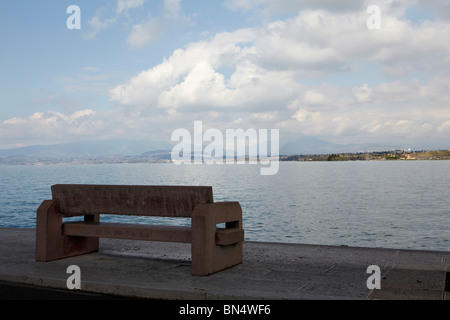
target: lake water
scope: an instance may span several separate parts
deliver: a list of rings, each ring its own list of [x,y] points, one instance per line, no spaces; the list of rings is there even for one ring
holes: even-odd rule
[[[0,166],[0,227],[17,227],[34,228],[37,208],[42,200],[51,198],[50,186],[57,183],[172,185],[212,185],[215,201],[239,201],[243,209],[245,235],[246,240],[259,241],[415,249],[450,251],[450,161],[363,161],[359,162],[281,162],[278,174],[271,176],[260,176],[260,165],[247,164],[209,165],[179,165],[159,163],[149,164],[105,164],[26,166]],[[117,221],[145,223],[149,222],[158,223],[167,221],[155,218],[107,216],[103,221]],[[189,222],[184,219],[170,219],[170,224],[185,224]]]

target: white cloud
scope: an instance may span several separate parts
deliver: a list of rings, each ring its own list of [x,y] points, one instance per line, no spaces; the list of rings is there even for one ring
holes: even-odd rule
[[[213,93],[205,92],[204,86],[218,94],[211,107],[217,104],[223,104],[221,91],[226,90],[225,80],[224,76],[216,72],[218,68],[228,64],[234,66],[244,50],[239,46],[239,42],[246,42],[253,37],[251,30],[240,30],[232,35],[228,34],[219,34],[211,41],[193,43],[184,50],[179,48],[167,59],[160,64],[148,70],[143,71],[138,75],[130,80],[129,83],[118,86],[111,91],[111,99],[125,105],[156,107],[181,107],[183,101],[188,105],[195,104],[197,99],[209,100],[201,96],[205,94],[211,95]],[[238,85],[238,81],[246,81],[237,74],[231,81]]]
[[[306,104],[315,105],[320,105],[328,102],[324,94],[318,92],[312,91],[307,91],[305,95],[305,102]]]
[[[8,119],[3,122],[4,124],[9,125],[14,125],[23,124],[27,123],[27,120],[22,118],[14,117],[15,118]]]
[[[178,20],[179,19],[183,17],[184,17],[181,13],[181,0],[164,0],[164,15],[166,19]]]
[[[187,106],[202,106],[209,107],[212,105],[218,106],[223,105],[231,105],[231,90],[226,87],[223,75],[214,71],[210,64],[206,61],[199,63],[193,67],[181,83],[176,84],[168,90],[161,92],[158,102],[161,106],[177,108],[184,105]]]
[[[381,30],[369,31],[366,26],[367,13],[363,10],[343,10],[337,13],[324,10],[302,10],[296,17],[268,23],[259,28],[238,30],[234,32],[220,33],[209,40],[192,43],[185,48],[176,50],[159,64],[135,76],[127,83],[119,85],[111,90],[111,100],[136,115],[157,114],[168,123],[203,117],[206,113],[214,115],[210,121],[231,121],[240,119],[240,124],[252,127],[256,123],[281,127],[285,132],[326,136],[343,135],[371,135],[389,139],[390,135],[415,137],[421,134],[434,135],[446,132],[450,114],[447,110],[450,102],[450,78],[444,74],[450,70],[449,58],[450,47],[445,39],[450,38],[450,22],[432,21],[413,24],[403,18],[404,8],[386,1]],[[401,73],[403,77],[411,72],[426,74],[443,66],[434,76],[417,79],[386,81],[370,85],[365,81],[356,86],[348,86],[337,83],[326,83],[328,74],[337,74],[365,78],[357,71],[365,66],[353,65],[357,61],[377,66],[380,78],[383,70],[391,74]],[[324,83],[320,85],[307,84],[307,79],[323,79]],[[431,61],[430,55],[437,59]],[[396,17],[392,12],[401,14]]]
[[[131,9],[135,9],[143,6],[146,0],[117,0],[114,12],[108,6],[99,8],[91,19],[88,20],[88,32],[84,34],[85,39],[94,39],[100,31],[104,30],[110,27],[117,22],[121,15],[125,14]]]
[[[450,77],[434,77],[424,84],[414,80],[408,81],[399,81],[371,86],[365,84],[360,87],[349,88],[337,86],[327,86],[326,105],[324,110],[321,105],[307,104],[306,96],[314,97],[311,92],[317,93],[322,91],[324,86],[307,86],[304,90],[308,93],[289,102],[286,111],[292,112],[291,119],[278,122],[285,133],[326,136],[345,136],[358,137],[375,141],[385,141],[389,142],[410,139],[414,140],[427,139],[443,143],[450,138],[450,92],[445,92],[444,88],[448,88]]]
[[[164,7],[163,14],[159,17],[150,17],[147,21],[133,25],[127,40],[128,44],[135,48],[140,49],[160,38],[175,22],[178,26],[181,22],[185,22],[189,21],[189,17],[183,14],[181,0],[163,0]]]
[[[443,19],[412,22],[405,18],[406,0],[376,0],[382,9],[382,30],[368,30],[366,25],[368,1],[303,0],[293,1],[254,0],[250,1],[228,0],[227,6],[239,10],[252,10],[256,8],[276,13],[298,10],[296,16],[265,23],[257,27],[219,33],[206,40],[189,43],[185,47],[175,50],[158,64],[149,67],[109,91],[113,112],[95,112],[90,110],[34,113],[30,118],[11,118],[0,124],[0,139],[6,128],[19,135],[21,130],[29,134],[51,136],[68,134],[74,137],[104,133],[130,133],[150,136],[154,131],[163,139],[170,136],[170,131],[203,118],[206,126],[221,128],[228,126],[279,128],[285,133],[330,136],[374,137],[390,141],[395,137],[428,137],[450,138],[450,42],[450,22]],[[159,38],[174,21],[184,19],[180,0],[165,0],[162,14],[132,26],[127,41],[133,48],[141,48]],[[100,10],[91,22],[94,29],[99,30],[110,27],[117,17]],[[116,15],[143,6],[144,0],[117,1]]]
[[[352,91],[358,102],[368,102],[370,99],[372,90],[368,87],[368,84],[365,84],[361,87],[354,87],[352,90]]]
[[[267,123],[271,124],[280,119],[279,112],[277,111],[271,111],[267,112],[258,112],[250,114],[250,116],[253,122],[255,122],[267,124]]]
[[[79,139],[85,137],[92,137],[97,133],[102,131],[104,127],[102,120],[98,117],[96,112],[89,109],[75,111],[75,112],[67,114],[54,111],[40,112],[36,112],[27,118],[23,118],[15,117],[4,121],[0,125],[0,140],[7,141],[7,139],[12,137],[16,140],[27,140],[32,141],[45,139],[54,143],[67,141],[67,139]]]
[[[450,133],[450,120],[448,120],[444,122],[437,128],[438,132],[443,133]]]
[[[309,121],[317,122],[321,117],[321,113],[319,112],[311,112],[304,109],[301,109],[294,114],[293,117],[295,119],[299,122],[311,122]]]
[[[98,15],[97,15],[93,17],[88,21],[89,27],[89,32],[84,34],[85,39],[93,39],[96,37],[97,33],[105,29],[106,29],[116,22],[116,17],[103,19]]]
[[[225,6],[235,10],[241,10],[248,11],[257,9],[261,9],[267,12],[274,13],[298,11],[305,9],[311,9],[324,8],[333,12],[340,11],[356,10],[361,8],[364,2],[359,0],[343,0],[339,1],[331,0],[225,0]]]
[[[135,25],[133,26],[129,35],[127,39],[127,43],[133,47],[137,48],[141,48],[153,41],[159,38],[163,33],[163,28],[158,18],[153,18],[148,21],[144,23]]]
[[[122,14],[121,13],[128,10],[129,9],[135,8],[142,7],[146,0],[117,0],[117,8],[116,10],[118,14]]]

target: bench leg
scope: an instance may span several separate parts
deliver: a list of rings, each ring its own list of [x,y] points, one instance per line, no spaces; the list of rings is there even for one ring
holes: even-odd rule
[[[62,216],[58,211],[56,201],[52,200],[44,200],[37,210],[36,229],[36,261],[45,262],[97,251],[99,247],[99,238],[77,237],[66,236],[62,235]],[[94,216],[85,216],[85,220],[99,220],[98,214]]]
[[[227,245],[216,245],[216,225],[219,223],[226,223],[226,228],[237,228],[242,230],[242,211],[238,202],[222,202],[224,203],[202,204],[197,204],[192,215],[191,227],[192,247],[191,251],[192,259],[192,275],[208,275],[233,266],[242,263],[243,257],[243,242],[239,241],[235,243]]]

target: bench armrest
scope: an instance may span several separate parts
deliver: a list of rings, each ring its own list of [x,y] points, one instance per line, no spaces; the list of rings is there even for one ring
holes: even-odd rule
[[[242,210],[239,202],[218,202],[220,203],[202,204],[196,205],[192,214],[191,228],[192,244],[192,271],[194,275],[206,275],[240,263],[242,262],[242,243],[244,236],[244,232],[242,222]],[[226,229],[218,230],[216,225],[220,223],[226,223]]]
[[[242,220],[242,210],[239,202],[215,202],[217,203],[205,204],[197,204],[194,209],[192,216],[192,219],[197,219],[201,217],[207,217],[212,220],[211,222],[215,224],[224,223]]]

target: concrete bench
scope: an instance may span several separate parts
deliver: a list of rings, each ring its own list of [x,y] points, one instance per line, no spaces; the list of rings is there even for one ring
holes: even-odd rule
[[[119,185],[80,185],[59,184],[51,186],[53,200],[44,200],[37,210],[36,233],[36,261],[44,262],[99,251],[99,238],[111,238],[191,243],[192,275],[208,275],[242,262],[244,231],[242,225],[242,211],[239,202],[225,202],[213,203],[212,187],[192,186],[141,186]],[[135,224],[100,223],[100,214],[130,215],[191,218],[191,227]],[[84,221],[63,221],[64,217],[84,216]],[[216,225],[224,223],[226,227],[219,227]]]

